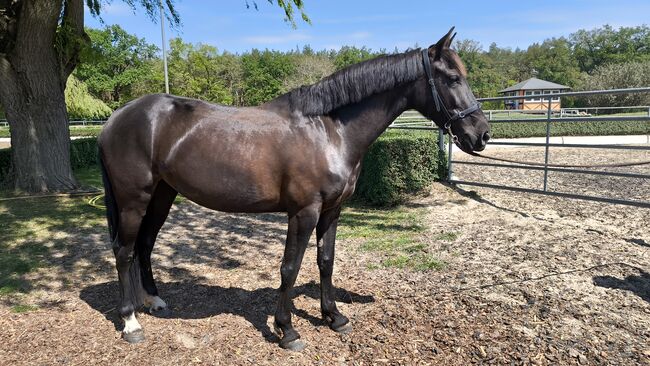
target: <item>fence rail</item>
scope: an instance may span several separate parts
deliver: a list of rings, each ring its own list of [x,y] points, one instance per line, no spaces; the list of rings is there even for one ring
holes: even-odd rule
[[[485,111],[491,123],[546,123],[545,143],[527,142],[494,141],[487,144],[493,146],[509,146],[544,147],[544,161],[542,166],[533,166],[521,164],[509,164],[489,162],[463,161],[453,159],[453,144],[447,143],[448,165],[448,174],[447,181],[451,183],[529,193],[542,194],[552,196],[650,208],[650,200],[636,200],[553,191],[548,189],[548,172],[555,172],[630,178],[646,180],[650,179],[650,175],[630,172],[616,172],[608,171],[553,167],[549,166],[549,152],[551,147],[558,147],[629,150],[642,151],[650,151],[650,144],[638,145],[623,145],[607,144],[603,145],[589,144],[565,144],[551,143],[551,130],[554,123],[573,123],[593,121],[612,123],[630,121],[650,121],[650,108],[647,115],[637,116],[603,117],[579,116],[572,114],[559,112],[551,109],[552,103],[551,99],[563,96],[578,96],[606,94],[650,93],[650,87],[636,88],[572,92],[524,96],[509,96],[478,99],[482,102],[489,101],[501,101],[519,99],[536,99],[541,98],[547,106],[544,118],[516,118],[498,119],[492,118],[497,111]],[[455,179],[453,175],[454,164],[460,164],[490,167],[504,169],[520,169],[544,172],[541,189],[526,188],[506,185]],[[390,127],[394,129],[437,130],[440,137],[439,149],[444,149],[443,140],[443,132],[432,123],[421,116],[419,124],[413,112],[409,112],[396,120]],[[615,107],[610,109],[618,109],[649,108],[646,106],[633,106],[629,107]],[[608,109],[607,107],[595,107],[599,109]]]
[[[92,126],[103,125],[108,120],[72,120],[68,122],[71,127],[88,126]],[[5,119],[0,119],[0,127],[8,127],[9,125],[7,120]]]

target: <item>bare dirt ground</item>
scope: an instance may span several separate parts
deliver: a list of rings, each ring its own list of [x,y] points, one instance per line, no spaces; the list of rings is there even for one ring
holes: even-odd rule
[[[337,335],[320,321],[318,278],[314,245],[308,249],[297,284],[293,324],[309,345],[302,354],[280,350],[272,328],[286,220],[280,214],[236,215],[212,212],[186,202],[174,208],[154,251],[154,268],[162,298],[171,305],[172,317],[164,319],[143,314],[139,317],[148,338],[144,344],[130,345],[120,339],[119,324],[114,308],[118,291],[109,246],[103,228],[70,234],[70,247],[55,259],[60,264],[33,275],[43,280],[26,300],[39,305],[39,310],[17,314],[10,311],[9,304],[0,304],[0,363],[8,365],[27,364],[238,364],[420,364],[443,365],[491,364],[578,364],[627,365],[650,364],[650,209],[645,209],[465,187],[454,189],[435,183],[429,195],[409,205],[422,211],[430,228],[420,237],[431,252],[446,263],[445,269],[420,272],[393,268],[367,269],[375,254],[358,251],[359,239],[338,240],[335,274],[340,310],[351,318],[355,330],[349,335]],[[650,199],[650,184],[646,181],[584,179],[575,176],[561,178],[574,187],[592,191],[598,188],[634,193],[636,198]],[[458,177],[480,176],[484,180],[507,179],[515,183],[538,184],[540,176],[457,166]],[[556,153],[554,161],[585,161],[594,156]],[[527,157],[528,152],[508,150],[498,156]],[[563,182],[556,174],[549,183],[556,188]],[[452,240],[439,240],[442,233],[457,233]]]

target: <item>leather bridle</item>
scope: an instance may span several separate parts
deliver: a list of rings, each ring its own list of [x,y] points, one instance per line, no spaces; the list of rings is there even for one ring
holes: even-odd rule
[[[461,111],[453,110],[454,114],[450,113],[443,100],[437,90],[434,79],[427,47],[422,52],[423,63],[427,78],[435,104],[437,112],[443,112],[447,119],[443,126],[456,145],[460,145],[457,136],[452,133],[451,126],[452,122],[463,118],[481,109],[481,105],[470,91],[470,95],[474,102],[471,106],[466,109]]]

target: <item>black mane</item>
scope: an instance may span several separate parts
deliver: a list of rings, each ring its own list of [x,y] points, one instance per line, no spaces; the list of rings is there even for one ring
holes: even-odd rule
[[[289,92],[283,96],[289,100],[292,110],[299,110],[305,115],[325,115],[343,106],[358,102],[367,97],[396,87],[402,84],[413,81],[424,74],[419,48],[409,52],[392,55],[382,56],[356,64],[338,71],[314,84],[300,87]]]

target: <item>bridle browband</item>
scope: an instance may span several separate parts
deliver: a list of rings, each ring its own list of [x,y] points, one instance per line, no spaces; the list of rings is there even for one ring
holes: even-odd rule
[[[475,99],[474,95],[470,93],[474,103],[465,110],[459,111],[454,110],[454,115],[450,114],[449,110],[445,105],[444,101],[440,96],[437,90],[434,80],[427,48],[424,48],[422,52],[423,63],[427,78],[436,107],[437,112],[443,112],[447,119],[443,126],[456,145],[459,143],[457,136],[453,134],[451,127],[451,123],[455,121],[463,118],[481,109],[481,104]]]

